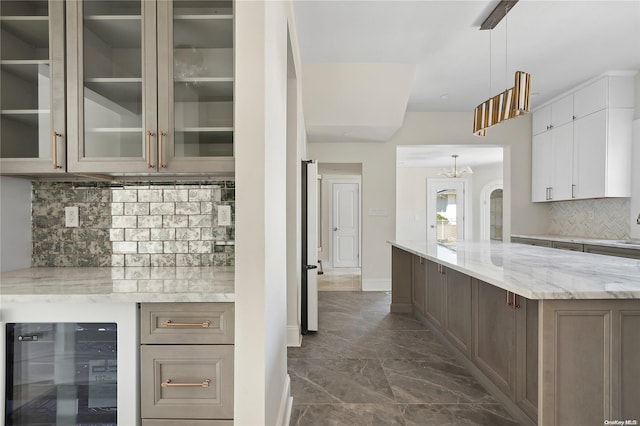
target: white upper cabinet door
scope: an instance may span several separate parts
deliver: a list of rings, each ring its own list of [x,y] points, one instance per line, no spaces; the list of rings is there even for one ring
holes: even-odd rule
[[[569,123],[558,127],[554,127],[551,132],[551,155],[553,158],[553,168],[552,172],[553,180],[550,191],[549,198],[554,201],[564,200],[568,200],[572,198],[572,189],[573,177],[572,173],[573,165],[573,124]]]
[[[607,140],[607,111],[603,110],[583,118],[575,122],[574,171],[574,181],[575,185],[574,194],[575,198],[593,198],[605,196]]]
[[[569,95],[562,98],[555,102],[551,106],[551,124],[552,128],[555,128],[571,122],[573,119],[573,95]]]
[[[607,107],[607,94],[608,78],[604,77],[591,84],[575,92],[574,97],[574,114],[577,118],[581,118]]]
[[[549,201],[550,178],[553,161],[550,150],[551,136],[551,132],[545,132],[533,136],[532,143],[532,202],[542,202]]]
[[[532,134],[535,135],[539,134],[548,130],[551,123],[551,106],[549,105],[533,112],[532,119]]]

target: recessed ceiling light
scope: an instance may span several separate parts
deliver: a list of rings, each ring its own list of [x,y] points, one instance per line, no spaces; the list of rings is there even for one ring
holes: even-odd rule
[[[449,97],[448,93],[444,93],[446,94],[443,94],[439,97],[442,97],[440,98],[444,100],[448,99],[448,95]]]
[[[350,136],[354,134],[354,132],[352,131],[347,131],[349,132],[345,132],[344,131],[343,136]]]
[[[533,92],[532,91],[531,96],[536,96],[540,95],[540,92]]]

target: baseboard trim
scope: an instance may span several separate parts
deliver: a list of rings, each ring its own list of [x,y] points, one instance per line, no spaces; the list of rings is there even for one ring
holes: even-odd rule
[[[288,426],[290,422],[292,408],[293,398],[291,395],[291,383],[290,376],[287,374],[279,411],[277,425],[284,426]]]
[[[288,325],[287,328],[287,347],[300,347],[302,342],[302,337],[299,326],[295,325]]]
[[[391,283],[391,279],[362,279],[362,291],[391,291],[392,287]]]

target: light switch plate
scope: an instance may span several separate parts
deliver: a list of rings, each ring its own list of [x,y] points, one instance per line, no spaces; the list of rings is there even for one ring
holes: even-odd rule
[[[68,207],[65,207],[65,227],[79,227],[79,210],[78,206],[72,206]]]
[[[217,218],[218,226],[231,226],[231,206],[225,205],[220,205],[222,206],[218,206],[217,212],[218,212]]]

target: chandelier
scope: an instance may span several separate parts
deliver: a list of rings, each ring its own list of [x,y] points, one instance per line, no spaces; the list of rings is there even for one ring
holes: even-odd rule
[[[460,155],[455,154],[450,156],[454,159],[454,165],[453,169],[445,169],[438,175],[444,176],[448,178],[459,178],[466,174],[473,174],[472,169],[468,166],[463,167],[459,171],[457,168],[457,159]]]

